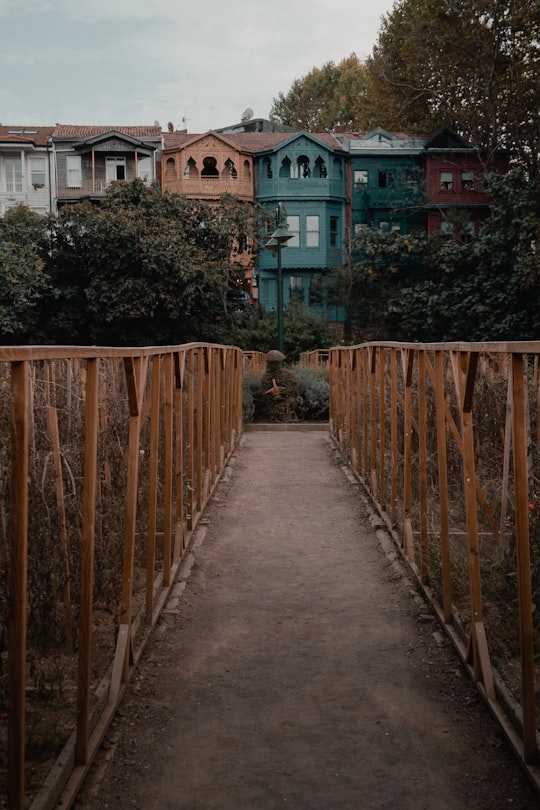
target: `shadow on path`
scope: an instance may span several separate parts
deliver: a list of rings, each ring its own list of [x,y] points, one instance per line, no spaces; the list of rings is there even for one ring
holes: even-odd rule
[[[144,810],[269,810],[286,807],[302,810],[389,808],[396,810],[496,810],[500,808],[535,808],[540,804],[427,608],[414,598],[408,577],[397,577],[377,543],[363,496],[338,463],[327,431],[259,431],[245,433],[226,480],[220,484],[185,562],[181,578],[76,805],[91,810],[138,808]]]

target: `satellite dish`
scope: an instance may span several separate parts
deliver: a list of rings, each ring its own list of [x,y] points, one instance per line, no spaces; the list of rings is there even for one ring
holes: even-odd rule
[[[254,113],[253,109],[249,108],[246,108],[242,114],[241,119],[243,121],[248,121],[253,118]]]

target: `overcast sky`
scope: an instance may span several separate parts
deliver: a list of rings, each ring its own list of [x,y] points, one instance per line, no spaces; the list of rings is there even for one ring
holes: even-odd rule
[[[293,81],[329,61],[338,62],[355,52],[361,61],[371,53],[383,16],[392,10],[393,0],[259,0],[191,0],[61,0],[0,0],[0,124],[48,125],[61,124],[152,125],[157,120],[164,129],[171,120],[175,128],[197,133],[238,123],[245,108],[252,108],[255,117],[268,117],[274,97],[289,91]]]

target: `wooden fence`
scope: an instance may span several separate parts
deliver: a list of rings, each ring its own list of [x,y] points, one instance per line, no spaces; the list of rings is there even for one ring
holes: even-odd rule
[[[102,741],[148,635],[170,593],[186,549],[206,503],[242,431],[242,351],[204,343],[163,348],[125,349],[52,347],[0,348],[0,413],[5,430],[0,431],[0,601],[1,635],[0,703],[3,717],[2,744],[7,753],[0,766],[5,801],[11,810],[30,806],[34,810],[70,805]]]
[[[540,495],[539,342],[434,345],[378,343],[329,350],[330,429],[340,449],[369,494],[379,515],[381,531],[390,531],[418,579],[480,691],[535,784],[540,789],[538,720],[540,632]]]

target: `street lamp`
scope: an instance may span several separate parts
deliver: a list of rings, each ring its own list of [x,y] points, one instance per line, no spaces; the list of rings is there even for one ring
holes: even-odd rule
[[[279,203],[275,213],[276,228],[267,241],[265,247],[277,252],[277,321],[278,343],[278,350],[283,353],[283,291],[282,274],[281,251],[283,246],[286,246],[286,242],[293,238],[293,234],[289,233],[284,203]]]

